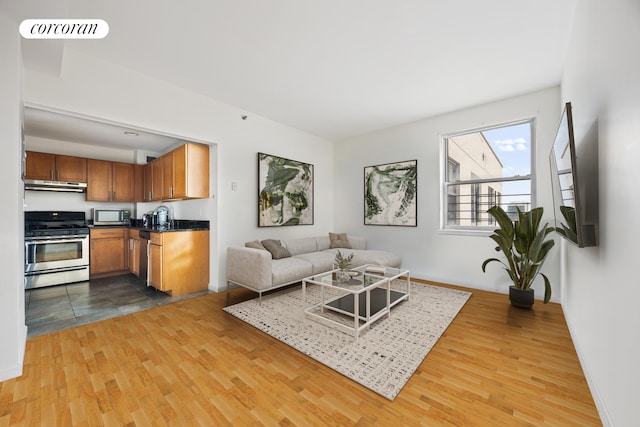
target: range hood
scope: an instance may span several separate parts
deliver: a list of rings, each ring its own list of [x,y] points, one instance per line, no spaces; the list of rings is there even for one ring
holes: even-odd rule
[[[25,179],[25,190],[51,191],[64,192],[84,192],[87,187],[87,183],[73,182],[67,182],[55,181],[41,180]]]

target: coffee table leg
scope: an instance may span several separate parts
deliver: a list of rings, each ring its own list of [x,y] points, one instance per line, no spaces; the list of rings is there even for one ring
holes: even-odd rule
[[[388,278],[387,283],[387,318],[390,318],[390,284],[391,282]]]
[[[357,342],[359,335],[359,294],[352,294],[354,299],[354,318],[355,338]]]
[[[306,307],[306,281],[303,280],[302,283],[302,299],[303,311]]]

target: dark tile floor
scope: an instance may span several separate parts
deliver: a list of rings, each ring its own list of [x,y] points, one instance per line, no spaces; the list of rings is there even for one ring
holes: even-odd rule
[[[190,298],[208,293],[210,291],[203,291],[177,297],[172,297],[151,287],[147,287],[145,281],[133,275],[125,275],[70,284],[27,290],[25,292],[26,322],[28,329],[28,338],[68,328],[114,317]]]

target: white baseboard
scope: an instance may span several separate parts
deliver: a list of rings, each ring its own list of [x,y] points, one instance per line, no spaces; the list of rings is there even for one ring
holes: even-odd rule
[[[604,427],[613,427],[614,425],[599,391],[597,385],[593,379],[588,364],[587,364],[579,345],[574,338],[575,337],[571,323],[569,319],[564,311],[564,307],[562,307],[564,317],[575,348],[577,355],[590,390],[600,417]]]
[[[26,348],[27,333],[28,329],[25,324],[20,330],[20,340],[19,338],[21,344],[19,348],[18,357],[15,365],[4,370],[0,371],[0,382],[11,379],[16,378],[22,375],[23,371],[24,359]]]

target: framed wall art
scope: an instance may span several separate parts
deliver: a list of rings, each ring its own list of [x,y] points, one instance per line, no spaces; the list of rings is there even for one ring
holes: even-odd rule
[[[364,225],[417,226],[417,160],[407,161],[364,167]]]
[[[313,165],[276,156],[262,153],[258,153],[258,214],[258,227],[305,225],[312,225],[314,220],[313,213],[314,182]]]

